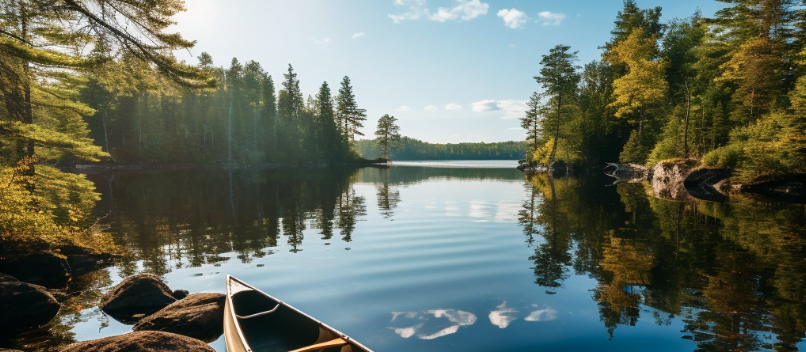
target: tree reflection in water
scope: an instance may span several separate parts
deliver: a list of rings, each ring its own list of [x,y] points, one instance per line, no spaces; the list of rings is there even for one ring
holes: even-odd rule
[[[569,178],[552,179],[544,174],[527,178],[526,199],[519,214],[519,220],[530,247],[533,236],[539,235],[532,260],[537,284],[552,290],[561,287],[571,266],[576,274],[590,276],[599,282],[592,296],[599,306],[600,318],[612,339],[618,325],[634,325],[645,315],[659,325],[668,325],[675,316],[680,316],[685,324],[682,337],[696,341],[701,351],[745,350],[765,350],[794,351],[806,332],[806,205],[784,204],[753,197],[739,195],[722,204],[702,201],[683,203],[652,198],[646,184],[621,184],[616,187],[603,187],[605,182],[597,179]]]

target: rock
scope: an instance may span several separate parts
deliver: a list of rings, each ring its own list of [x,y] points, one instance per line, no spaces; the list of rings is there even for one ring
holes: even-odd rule
[[[71,272],[72,276],[78,276],[107,267],[113,264],[115,260],[119,258],[118,256],[107,253],[101,253],[93,249],[77,246],[70,245],[68,246],[62,246],[56,249],[63,255],[66,256]]]
[[[138,319],[131,319],[134,314],[144,314],[149,315],[176,301],[172,296],[172,292],[169,288],[158,276],[151,274],[137,274],[127,278],[102,297],[102,300],[99,306],[102,310],[121,322],[128,323],[134,322]]]
[[[47,251],[43,251],[4,261],[0,264],[0,271],[4,272],[12,276],[21,281],[43,286],[50,288],[62,288],[70,279],[70,267],[66,259],[56,255],[55,253]]]
[[[187,352],[215,352],[215,350],[204,342],[184,336],[165,332],[153,331],[138,331],[125,334],[71,344],[60,352],[111,352],[115,351],[130,352],[160,352],[164,351]]]
[[[684,181],[698,164],[697,160],[682,159],[684,160],[666,161],[660,162],[652,168],[652,177],[651,182],[653,190],[654,196],[658,198],[679,201],[693,200],[684,186]]]
[[[701,168],[693,171],[686,177],[683,183],[686,189],[690,195],[696,198],[710,201],[721,202],[727,201],[728,197],[723,189],[725,188],[723,182],[730,176],[730,172],[725,169],[711,169]]]
[[[762,195],[774,199],[798,203],[806,203],[806,174],[793,174],[773,179],[763,180],[759,180],[740,186],[741,192],[748,192]]]
[[[648,171],[646,167],[642,165],[631,163],[608,163],[604,170],[606,175],[617,179],[615,183],[637,183],[646,180],[648,175]]]
[[[8,275],[0,274],[0,319],[0,331],[4,332],[25,330],[31,328],[35,328],[47,323],[57,315],[61,306],[53,296],[44,287],[19,281]]]
[[[134,326],[134,331],[151,330],[165,331],[192,337],[209,342],[216,340],[223,332],[223,323],[225,299],[225,295],[214,293],[196,293],[188,296],[143,319]]]
[[[0,348],[0,352],[22,352],[24,351],[14,349]]]
[[[182,289],[178,289],[173,291],[172,295],[175,299],[180,300],[185,298],[189,295],[189,291],[187,290]]]

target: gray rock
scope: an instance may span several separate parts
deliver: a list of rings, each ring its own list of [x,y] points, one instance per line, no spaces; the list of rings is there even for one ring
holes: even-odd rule
[[[67,260],[49,251],[44,251],[6,260],[0,263],[0,270],[16,278],[21,281],[43,286],[50,288],[62,288],[70,279],[70,267]]]
[[[139,331],[126,334],[72,344],[63,349],[61,352],[111,352],[115,351],[128,352],[160,352],[164,351],[187,352],[215,352],[215,350],[204,342],[184,336],[165,332],[153,331]]]
[[[652,177],[651,182],[653,190],[654,196],[658,198],[677,201],[689,201],[693,199],[685,188],[684,181],[698,164],[697,160],[679,160],[675,161],[662,161],[652,168]]]
[[[38,327],[45,324],[55,317],[59,311],[61,306],[57,301],[44,287],[19,281],[8,275],[0,274],[0,319],[0,331],[19,331]]]
[[[135,322],[138,318],[131,318],[136,314],[142,314],[149,315],[176,301],[173,297],[170,289],[158,276],[151,274],[138,274],[129,277],[116,286],[103,297],[99,307],[105,312],[114,318],[125,323],[130,323]]]
[[[134,327],[134,331],[153,330],[170,332],[188,336],[209,342],[217,339],[223,332],[223,323],[225,299],[225,295],[214,293],[198,293],[190,295],[139,321]]]

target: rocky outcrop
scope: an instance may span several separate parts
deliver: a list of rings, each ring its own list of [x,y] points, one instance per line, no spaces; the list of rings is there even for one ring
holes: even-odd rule
[[[652,175],[651,182],[654,196],[658,198],[677,201],[686,201],[692,199],[685,187],[684,181],[699,163],[695,160],[683,159],[685,160],[667,161],[662,161],[652,168]]]
[[[223,320],[225,295],[214,293],[196,293],[174,303],[151,315],[140,320],[134,327],[134,331],[153,330],[165,331],[188,336],[210,342],[218,338],[223,332]]]
[[[19,331],[38,327],[45,324],[55,317],[59,311],[61,306],[57,301],[44,287],[20,281],[9,275],[0,274],[0,332]]]
[[[716,169],[700,168],[692,171],[685,179],[683,183],[689,194],[695,198],[717,202],[724,202],[728,200],[727,194],[729,186],[726,181],[730,174],[729,170],[723,169]]]
[[[163,308],[176,301],[170,289],[158,276],[151,274],[138,274],[129,277],[115,287],[104,296],[99,306],[102,310],[117,320],[124,322],[135,322],[144,315],[149,315]]]
[[[65,258],[49,251],[44,251],[36,253],[30,254],[19,257],[13,258],[0,262],[0,271],[4,272],[22,281],[51,288],[63,288],[70,279],[70,266]]]
[[[165,332],[155,331],[139,331],[95,340],[76,343],[68,346],[60,352],[111,352],[115,351],[132,352],[160,352],[164,351],[185,352],[215,352],[215,350],[204,342],[185,336]]]

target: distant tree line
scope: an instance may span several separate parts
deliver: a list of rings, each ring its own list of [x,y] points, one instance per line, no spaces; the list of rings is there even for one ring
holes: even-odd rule
[[[687,18],[660,23],[661,8],[640,9],[633,0],[625,0],[623,9],[616,17],[610,41],[604,44],[601,59],[578,67],[576,52],[566,45],[557,45],[542,57],[541,68],[535,79],[542,89],[530,99],[522,124],[527,131],[528,161],[535,164],[546,164],[558,160],[595,165],[616,161],[654,164],[661,160],[683,158],[701,159],[704,165],[736,169],[739,178],[744,180],[791,173],[806,172],[806,132],[806,31],[803,25],[806,15],[799,2],[788,0],[773,1],[725,0],[726,6],[715,14],[714,18],[705,18],[698,12]]]
[[[438,144],[425,142],[412,138],[403,136],[397,143],[397,147],[389,148],[388,154],[391,160],[516,160],[524,158],[526,143],[512,141],[508,142],[488,143],[481,142],[477,143]],[[381,147],[373,140],[358,140],[354,146],[365,158],[372,159],[382,155]]]
[[[228,68],[213,66],[213,59],[208,53],[201,53],[198,68],[216,79],[219,83],[215,88],[191,89],[146,82],[128,92],[113,94],[98,78],[90,80],[83,92],[84,101],[97,111],[98,118],[89,120],[90,135],[114,161],[129,163],[149,162],[164,163],[237,163],[253,164],[267,162],[306,161],[344,161],[356,158],[349,145],[367,118],[363,110],[358,108],[349,77],[344,77],[336,95],[332,92],[327,82],[322,83],[316,95],[303,96],[297,74],[290,64],[280,83],[280,91],[276,90],[274,79],[255,61],[242,62],[233,58]]]

